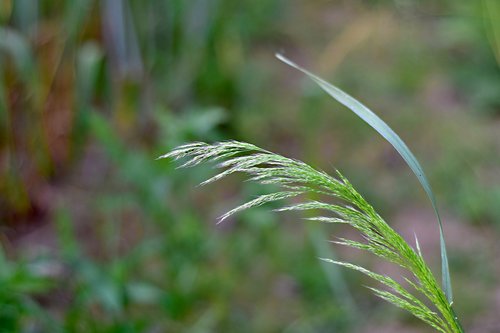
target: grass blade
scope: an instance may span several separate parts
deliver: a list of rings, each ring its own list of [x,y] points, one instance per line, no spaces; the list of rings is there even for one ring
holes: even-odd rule
[[[276,54],[277,58],[292,67],[300,71],[305,74],[322,88],[326,92],[340,103],[348,108],[373,128],[392,145],[405,161],[417,177],[432,204],[438,223],[440,235],[440,245],[442,269],[442,287],[449,303],[451,304],[453,299],[447,254],[442,224],[436,201],[430,185],[420,164],[408,147],[398,135],[380,118],[371,110],[351,96],[312,73],[296,64],[280,54]]]

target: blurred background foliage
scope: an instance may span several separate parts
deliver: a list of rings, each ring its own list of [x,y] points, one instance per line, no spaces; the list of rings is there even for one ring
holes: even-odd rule
[[[211,173],[210,169],[176,170],[171,162],[154,158],[187,141],[245,140],[291,157],[300,158],[329,172],[339,167],[395,228],[411,240],[415,231],[428,258],[438,270],[437,232],[431,209],[417,183],[396,153],[373,131],[307,81],[273,58],[280,51],[353,94],[375,110],[406,140],[425,166],[444,212],[458,310],[469,332],[498,332],[500,304],[498,240],[500,229],[500,5],[497,0],[453,1],[381,0],[377,1],[223,0],[169,0],[165,1],[87,0],[61,1],[2,0],[0,8],[0,332],[423,332],[422,324],[376,299],[358,285],[369,283],[360,276],[321,263],[315,258],[357,255],[332,248],[325,240],[335,238],[337,230],[298,221],[300,216],[290,214],[274,215],[269,207],[256,208],[216,227],[216,217],[227,209],[266,190],[234,179],[201,189],[193,187]],[[373,259],[358,256],[355,260],[369,262]]]

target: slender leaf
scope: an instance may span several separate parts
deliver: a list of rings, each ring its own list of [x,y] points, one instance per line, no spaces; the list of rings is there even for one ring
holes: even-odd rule
[[[430,185],[420,164],[408,147],[398,135],[378,116],[364,105],[351,96],[312,73],[296,64],[280,54],[275,55],[280,60],[305,74],[322,88],[326,92],[340,103],[348,108],[373,128],[392,145],[405,161],[417,177],[432,204],[438,223],[440,235],[440,244],[442,267],[442,287],[449,303],[451,304],[453,300],[448,261],[444,235],[441,219],[435,198]]]

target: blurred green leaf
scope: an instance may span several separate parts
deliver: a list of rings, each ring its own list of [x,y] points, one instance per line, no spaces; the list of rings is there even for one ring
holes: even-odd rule
[[[6,27],[0,27],[0,51],[7,54],[16,66],[16,69],[26,84],[33,82],[36,69],[35,60],[30,46],[27,40],[17,31]]]
[[[162,298],[164,294],[164,291],[152,285],[145,283],[136,282],[134,283],[129,283],[127,286],[127,292],[132,302],[136,302],[140,304],[157,304]]]
[[[495,0],[483,0],[484,17],[485,21],[486,31],[488,35],[492,50],[495,55],[498,64],[500,67],[500,2]]]

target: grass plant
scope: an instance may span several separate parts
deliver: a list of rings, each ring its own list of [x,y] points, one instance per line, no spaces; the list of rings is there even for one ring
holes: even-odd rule
[[[250,176],[250,181],[278,186],[280,190],[262,195],[231,210],[221,216],[218,223],[241,211],[271,202],[314,194],[318,194],[333,198],[333,202],[321,201],[304,201],[277,209],[277,211],[298,211],[311,210],[326,211],[328,214],[307,218],[318,222],[348,224],[362,235],[364,242],[340,237],[335,243],[365,251],[400,267],[407,273],[403,278],[408,284],[408,288],[390,276],[377,273],[356,264],[324,258],[322,260],[361,272],[382,284],[383,288],[369,287],[377,296],[405,310],[440,332],[447,333],[464,332],[452,307],[453,302],[446,250],[441,220],[431,188],[419,163],[406,145],[394,131],[374,113],[354,98],[285,58],[278,55],[279,59],[301,71],[307,75],[329,94],[347,107],[375,129],[393,145],[414,172],[431,201],[437,216],[440,233],[443,283],[441,287],[423,257],[416,236],[414,248],[393,229],[384,220],[343,175],[338,170],[334,177],[301,161],[282,156],[248,143],[236,141],[227,141],[210,144],[202,142],[189,143],[178,147],[160,158],[188,159],[181,167],[191,167],[207,162],[217,162],[217,167],[223,170],[200,184],[205,185],[235,173],[243,173]]]
[[[408,200],[418,188],[390,186],[407,176],[381,141],[370,138],[369,130],[349,113],[324,115],[330,97],[301,84],[305,97],[297,104],[295,84],[281,84],[270,51],[298,46],[318,55],[316,65],[350,93],[379,96],[369,104],[383,106],[410,144],[435,162],[425,169],[452,218],[461,217],[455,226],[468,235],[453,257],[456,308],[471,331],[500,331],[497,327],[487,330],[483,317],[496,318],[497,309],[491,306],[497,285],[494,246],[500,219],[500,185],[498,176],[500,131],[496,128],[500,105],[498,60],[500,55],[499,4],[495,0],[427,2],[417,8],[414,1],[383,2],[319,1],[289,3],[281,0],[109,1],[79,0],[57,1],[0,1],[0,261],[0,332],[243,332],[356,332],[369,306],[375,319],[380,309],[386,318],[386,303],[351,302],[369,290],[344,283],[346,269],[315,258],[341,260],[336,247],[324,241],[332,225],[313,222],[280,229],[279,216],[264,206],[238,216],[238,227],[227,233],[207,224],[204,217],[216,199],[233,193],[232,183],[218,184],[217,195],[208,190],[191,197],[191,187],[210,172],[202,167],[181,174],[169,160],[157,161],[151,158],[186,142],[241,138],[269,149],[287,143],[311,165],[324,166],[331,151],[342,157],[339,167],[381,215],[414,219],[426,210],[412,211],[422,203]],[[251,200],[256,190],[273,191],[253,182],[241,192],[241,202]],[[405,329],[416,323],[397,316]],[[325,198],[304,194],[298,198]],[[424,125],[426,136],[417,134]],[[392,174],[379,173],[389,167]]]

